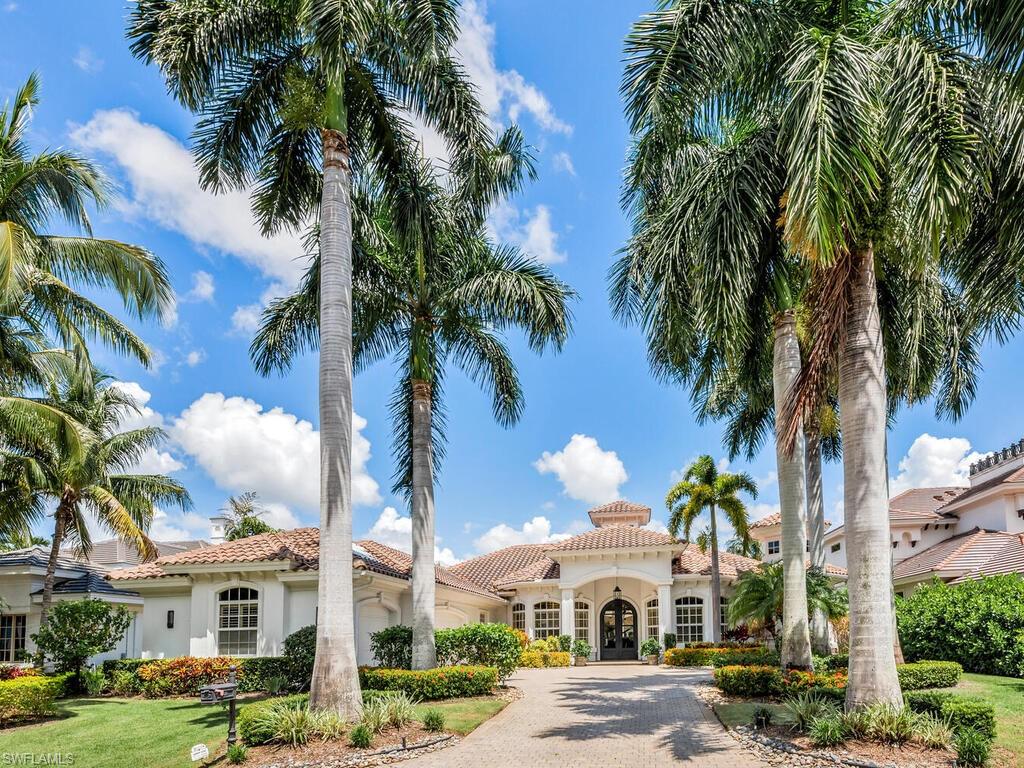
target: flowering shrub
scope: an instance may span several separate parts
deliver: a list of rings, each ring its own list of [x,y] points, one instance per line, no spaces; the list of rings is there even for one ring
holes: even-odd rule
[[[0,665],[0,681],[10,680],[26,676],[38,675],[36,671],[33,667],[22,667],[14,665]]]
[[[755,666],[770,665],[778,662],[777,654],[767,648],[744,646],[733,644],[715,647],[710,644],[701,644],[701,647],[688,646],[684,648],[668,648],[663,659],[666,664],[674,666],[730,666],[734,665]]]
[[[244,667],[238,666],[238,661],[230,657],[219,656],[206,658],[192,657],[181,657],[151,661],[140,666],[137,672],[143,694],[150,698],[168,695],[197,695],[199,688],[227,678],[230,665],[237,665],[236,676],[240,681],[245,675]]]
[[[496,668],[473,666],[451,666],[425,670],[411,670],[363,667],[359,670],[361,686],[365,689],[396,691],[403,691],[415,699],[432,700],[484,695],[489,694],[499,682]]]
[[[829,693],[844,693],[847,685],[847,675],[845,670],[841,670],[831,673],[817,673],[798,670],[787,670],[783,675],[783,685],[785,693],[792,694],[813,690]]]
[[[529,668],[562,667],[567,667],[570,663],[570,655],[568,652],[527,650],[522,652],[519,661],[519,666]]]

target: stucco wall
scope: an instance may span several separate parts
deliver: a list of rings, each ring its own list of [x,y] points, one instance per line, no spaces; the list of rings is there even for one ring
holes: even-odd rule
[[[188,594],[155,595],[145,597],[141,621],[140,655],[145,658],[168,658],[188,654],[190,645],[190,610]],[[174,628],[167,628],[167,613],[170,609],[174,611]]]

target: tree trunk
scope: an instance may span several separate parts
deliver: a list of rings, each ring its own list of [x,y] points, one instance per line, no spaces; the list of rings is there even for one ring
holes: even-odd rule
[[[824,570],[825,564],[825,521],[822,486],[822,464],[820,448],[820,435],[815,425],[805,430],[805,474],[807,486],[807,500],[810,548],[809,556],[811,565]],[[816,609],[811,616],[811,639],[813,652],[822,656],[832,653],[829,623],[823,611]]]
[[[310,695],[310,708],[332,710],[347,721],[358,720],[363,708],[356,659],[352,572],[352,490],[351,467],[352,424],[352,266],[351,181],[341,79],[339,75],[329,87],[328,110],[331,116],[323,133],[323,185],[320,215],[320,342],[319,391],[321,475],[321,509],[317,641]]]
[[[55,573],[60,549],[65,536],[70,514],[66,500],[62,499],[54,513],[55,520],[54,531],[44,580],[42,597],[39,629],[42,630],[47,624],[52,603],[52,597],[55,579]]]
[[[719,642],[721,638],[721,588],[716,513],[716,507],[712,505],[710,511],[710,525],[711,531],[710,535],[711,555],[711,603],[712,621],[711,642]]]
[[[431,431],[432,427],[432,398],[431,383],[424,381],[412,380],[412,521],[412,593],[413,633],[412,666],[414,670],[430,669],[436,666],[435,631],[435,520]]]
[[[855,254],[845,337],[840,350],[839,395],[844,458],[844,500],[848,566],[850,625],[850,656],[846,708],[861,707],[879,702],[903,706],[894,656],[891,571],[891,551],[888,509],[885,449],[886,445],[886,389],[883,342],[878,306],[873,250],[870,246]]]
[[[784,668],[811,669],[813,665],[811,651],[807,603],[805,555],[807,531],[804,454],[802,433],[792,452],[787,453],[780,438],[776,436],[776,447],[782,530],[781,549],[784,588],[781,663]],[[801,362],[796,326],[795,312],[790,309],[779,313],[776,318],[773,357],[773,382],[775,409],[776,414],[783,413],[790,391],[800,372]]]

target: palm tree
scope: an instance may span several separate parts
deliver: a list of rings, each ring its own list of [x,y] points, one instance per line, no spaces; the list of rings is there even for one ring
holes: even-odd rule
[[[53,534],[42,594],[40,628],[46,625],[51,604],[58,555],[65,544],[73,544],[88,557],[92,542],[88,524],[89,517],[119,539],[133,546],[145,560],[155,558],[158,552],[147,534],[157,505],[173,504],[184,510],[191,507],[190,495],[179,482],[161,475],[135,474],[130,471],[148,449],[158,446],[166,437],[160,428],[150,426],[121,432],[119,425],[127,417],[139,411],[139,404],[121,388],[108,383],[108,377],[90,371],[88,375],[76,375],[59,387],[54,385],[44,403],[83,425],[93,437],[86,442],[84,454],[68,454],[59,441],[24,440],[20,433],[5,434],[0,452],[0,495],[27,517],[39,519],[47,505],[55,505]]]
[[[231,541],[264,533],[272,533],[278,531],[261,518],[268,511],[260,505],[258,495],[255,491],[248,491],[236,496],[230,496],[221,511],[229,518],[225,533],[225,540]]]
[[[760,564],[757,569],[742,572],[737,580],[727,610],[729,622],[732,626],[744,623],[756,623],[762,625],[778,644],[778,629],[784,615],[784,566],[780,563]],[[805,577],[805,591],[807,598],[806,613],[821,613],[828,621],[846,615],[847,609],[846,593],[835,587],[821,569],[808,568]]]
[[[666,496],[666,506],[669,512],[668,529],[672,536],[677,538],[682,527],[684,540],[689,540],[693,524],[707,510],[710,515],[711,579],[711,610],[717,612],[721,602],[721,589],[717,527],[717,510],[722,509],[738,537],[742,539],[748,537],[747,510],[737,494],[745,491],[756,499],[758,489],[752,478],[745,473],[719,472],[711,455],[701,455],[685,471],[682,480],[671,488]],[[721,631],[720,622],[716,620],[712,622],[712,641],[716,642],[720,640]]]
[[[912,338],[925,339],[930,305],[902,296],[889,305],[879,289],[878,274],[963,297],[967,326],[1005,335],[1020,315],[1019,245],[1024,222],[1009,200],[1021,190],[1021,99],[1008,78],[955,39],[955,12],[928,4],[898,1],[879,10],[867,2],[795,6],[782,0],[753,5],[740,0],[680,0],[640,19],[627,41],[627,70],[623,87],[633,131],[638,136],[632,164],[645,171],[670,152],[685,163],[679,138],[707,132],[710,119],[762,122],[779,161],[771,176],[744,180],[748,189],[763,189],[762,178],[781,179],[782,195],[773,201],[781,216],[763,217],[759,234],[779,223],[785,248],[810,274],[801,300],[813,320],[814,340],[779,429],[789,447],[797,446],[803,423],[820,406],[830,381],[836,380],[843,438],[845,506],[852,539],[850,708],[880,701],[901,705],[893,648],[885,462],[885,432],[888,416],[882,313],[891,310],[913,328]],[[747,330],[748,277],[759,273],[739,267],[757,242],[749,236],[720,241],[721,263],[703,278],[721,292],[720,312],[697,315],[715,331],[732,326]],[[909,392],[921,392],[925,372],[911,355],[904,378]],[[635,195],[657,195],[662,189],[638,172],[644,186]],[[737,188],[738,202],[722,208],[723,218],[749,197]],[[744,339],[739,332],[731,349],[739,358]],[[680,217],[670,217],[665,228],[678,224]]]
[[[267,233],[282,227],[302,227],[315,218],[319,231],[320,339],[321,552],[317,650],[311,687],[310,707],[332,709],[347,719],[357,719],[362,707],[356,667],[350,555],[351,547],[352,289],[353,179],[376,167],[384,184],[389,184],[406,163],[407,115],[417,115],[446,138],[453,165],[471,173],[478,147],[492,140],[485,116],[451,50],[458,33],[455,0],[425,3],[408,0],[232,0],[211,4],[164,0],[140,0],[131,13],[128,32],[136,56],[159,65],[175,98],[202,116],[194,136],[203,185],[215,189],[254,187],[253,208]]]
[[[454,363],[491,394],[495,419],[506,428],[517,421],[525,405],[515,366],[502,336],[506,329],[522,329],[532,349],[561,348],[569,334],[570,318],[567,304],[573,293],[547,268],[511,246],[491,242],[485,223],[489,201],[518,185],[533,170],[517,131],[507,132],[490,160],[491,174],[478,174],[475,184],[452,175],[440,180],[429,161],[421,160],[406,181],[401,199],[375,201],[373,218],[387,235],[373,244],[359,242],[354,285],[354,354],[357,370],[389,355],[396,360],[400,378],[392,401],[396,461],[395,490],[410,499],[412,523],[413,669],[436,667],[434,640],[435,584],[434,481],[444,449],[444,409],[442,384],[446,367]],[[316,337],[319,329],[316,309],[319,299],[314,266],[297,294],[271,305],[252,347],[258,371],[287,368],[297,351]]]

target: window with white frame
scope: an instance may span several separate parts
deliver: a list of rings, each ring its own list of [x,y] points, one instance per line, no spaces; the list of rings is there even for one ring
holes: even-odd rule
[[[590,614],[588,602],[576,600],[574,604],[575,638],[574,639],[583,641],[589,643],[589,616]]]
[[[560,632],[560,607],[557,602],[546,601],[535,604],[534,609],[534,639],[543,639],[550,636],[558,636]]]
[[[653,638],[661,642],[659,635],[659,621],[658,600],[655,598],[648,601],[645,605],[647,638]]]
[[[675,600],[676,616],[676,630],[677,640],[682,643],[699,642],[703,641],[704,610],[703,599],[695,597],[682,597]]]
[[[767,554],[771,555],[775,555],[780,553],[780,540],[771,540],[767,542]]]
[[[722,637],[724,637],[729,627],[727,619],[728,605],[728,599],[724,596],[720,596],[720,632]]]
[[[221,591],[218,595],[218,651],[219,655],[242,656],[252,656],[257,654],[258,611],[258,590],[246,587],[233,587]]]
[[[26,616],[22,614],[18,615],[11,614],[0,616],[0,661],[11,662],[20,660],[21,653],[25,651],[26,625]]]
[[[520,603],[516,603],[512,605],[512,628],[526,632],[526,613],[524,604]]]

